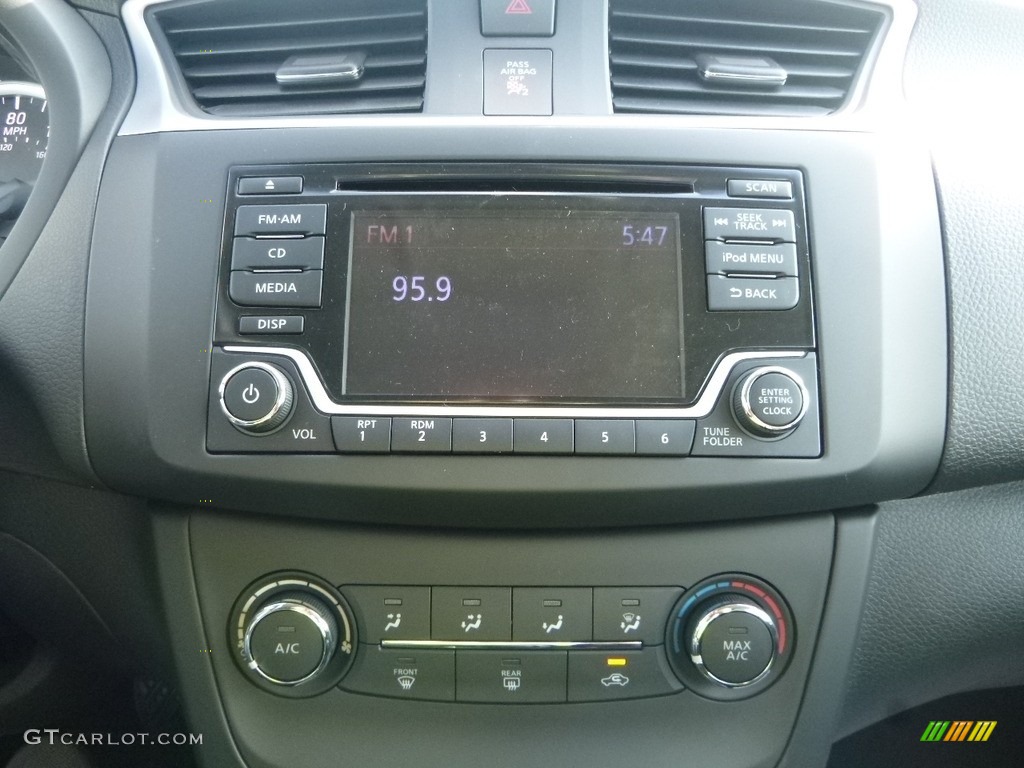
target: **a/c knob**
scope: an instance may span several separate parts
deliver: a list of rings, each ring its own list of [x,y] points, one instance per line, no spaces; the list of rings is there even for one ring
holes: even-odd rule
[[[334,653],[338,640],[337,622],[330,607],[315,597],[300,592],[283,594],[274,598],[255,613],[248,625],[244,637],[243,655],[249,667],[269,682],[286,686],[297,685],[312,679],[327,667]]]

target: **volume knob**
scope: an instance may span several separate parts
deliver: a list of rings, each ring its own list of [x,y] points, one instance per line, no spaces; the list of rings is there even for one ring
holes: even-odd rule
[[[294,400],[294,389],[287,375],[275,365],[259,362],[248,362],[234,368],[223,377],[219,389],[220,405],[226,417],[237,429],[248,434],[261,435],[272,433],[284,425],[291,413]]]

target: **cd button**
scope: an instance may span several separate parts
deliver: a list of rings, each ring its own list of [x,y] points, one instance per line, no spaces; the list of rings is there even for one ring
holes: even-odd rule
[[[573,450],[573,421],[569,419],[531,419],[515,419],[514,426],[514,452],[519,453],[560,454],[571,454]]]
[[[333,436],[338,451],[348,453],[388,453],[391,449],[391,440],[392,422],[391,418],[373,417],[350,417],[334,416],[331,420]]]
[[[452,418],[394,418],[392,424],[391,449],[396,452],[424,452],[447,453],[452,451]]]
[[[668,456],[685,456],[689,454],[692,446],[695,430],[695,422],[687,420],[636,420],[636,451],[637,455]]]
[[[513,447],[513,419],[484,419],[460,418],[454,420],[453,431],[453,451],[457,453],[494,453],[511,452]]]
[[[325,237],[314,237],[287,239],[261,239],[240,237],[233,240],[231,270],[261,269],[311,269],[318,270],[323,268]]]
[[[635,439],[634,422],[630,420],[575,420],[575,453],[580,454],[593,454],[628,455],[635,453]]]

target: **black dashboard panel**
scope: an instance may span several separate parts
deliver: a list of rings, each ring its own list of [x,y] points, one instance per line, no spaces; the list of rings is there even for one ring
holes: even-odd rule
[[[854,5],[877,16],[880,35],[852,70],[852,90],[831,115],[628,114],[623,64],[621,29],[608,33],[609,14],[650,32],[622,1],[557,0],[552,37],[484,35],[476,0],[405,4],[425,8],[423,96],[409,114],[210,114],[189,95],[213,48],[183,53],[197,65],[181,77],[173,60],[201,30],[170,29],[204,3],[103,2],[43,1],[26,10],[0,7],[0,27],[27,48],[53,108],[54,141],[35,195],[0,254],[0,270],[14,278],[0,301],[0,418],[12,437],[1,453],[0,535],[11,593],[0,604],[55,654],[79,650],[111,675],[173,678],[191,727],[207,735],[195,758],[203,765],[331,765],[344,758],[376,764],[591,764],[824,765],[832,740],[916,702],[965,688],[1024,682],[1012,659],[1018,486],[898,499],[1015,478],[1020,466],[1012,381],[1020,271],[1014,267],[1016,136],[999,129],[1006,87],[1019,71],[1017,11],[981,1],[969,11],[943,0]],[[380,369],[350,397],[345,370],[349,259],[365,280],[374,253],[347,245],[348,225],[400,214],[449,228],[482,198],[479,256],[518,214],[543,227],[581,213],[657,212],[648,243],[676,222],[681,281],[680,396],[663,370],[656,396],[571,386],[535,392],[472,388],[443,370],[425,386],[399,385],[400,369]],[[303,232],[313,260],[279,269],[251,260],[283,246],[236,229],[242,207],[326,205],[322,264],[314,232]],[[743,421],[742,386],[766,365],[802,379],[808,415],[780,439]],[[239,366],[283,376],[291,397],[281,417],[233,427],[219,391]],[[387,450],[362,451],[346,419],[452,423],[451,442],[425,456],[387,433]],[[709,242],[795,253],[797,276],[707,272]],[[800,282],[794,310],[715,312],[713,285],[756,287],[781,278]],[[795,236],[748,240],[715,235],[716,210],[792,212]],[[323,269],[322,298],[271,308],[231,286],[312,283]],[[546,454],[518,450],[514,434],[549,418],[577,442]],[[793,183],[792,199],[732,196],[729,179],[776,177]],[[455,440],[481,419],[509,429],[507,448],[486,453]],[[405,301],[434,257],[410,250],[405,282],[384,284],[388,301]],[[474,263],[429,284],[439,304],[486,272]],[[685,449],[639,451],[641,426],[670,424]],[[399,330],[379,307],[359,320],[379,349]],[[522,114],[496,114],[544,77],[552,82]],[[303,333],[248,333],[287,314]],[[650,0],[666,34],[673,34],[677,5]],[[694,3],[692,8],[758,12],[769,3]],[[786,57],[800,23],[789,15],[775,54]],[[934,676],[952,648],[967,660],[956,674]],[[698,93],[722,61],[694,60]],[[485,346],[501,347],[509,336],[492,314]],[[619,441],[608,454],[577,449],[606,435]],[[824,36],[831,0],[810,0]],[[235,388],[250,398],[268,382],[255,377]],[[516,209],[517,194],[537,195],[533,212]],[[58,700],[56,673],[36,683]],[[993,615],[1010,628],[1000,636],[985,631]],[[78,646],[52,617],[68,615]],[[493,631],[492,599],[506,612]],[[988,62],[986,79],[963,61]],[[664,421],[643,410],[674,408]],[[510,358],[491,349],[494,370]],[[389,638],[402,620],[411,634]],[[116,552],[125,570],[105,567]]]

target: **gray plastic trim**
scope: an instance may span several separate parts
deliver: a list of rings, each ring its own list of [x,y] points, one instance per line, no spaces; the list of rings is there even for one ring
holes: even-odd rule
[[[649,124],[652,119],[689,127],[750,128],[799,130],[862,130],[864,117],[890,115],[895,104],[902,103],[901,83],[903,62],[917,14],[917,4],[911,0],[880,0],[870,3],[824,0],[829,3],[887,10],[890,17],[888,28],[881,29],[880,42],[866,57],[864,67],[842,111],[820,118],[627,115],[588,117],[525,117],[400,115],[222,118],[205,113],[181,93],[176,73],[169,72],[145,17],[151,8],[177,0],[127,0],[121,14],[135,53],[138,87],[133,105],[121,128],[120,136],[176,131],[249,129],[256,128],[330,127],[356,125],[368,128],[400,124],[434,126],[515,125],[525,127],[548,128],[554,125],[570,126],[582,123],[610,123],[624,127]],[[595,16],[600,16],[604,28],[608,4],[588,5],[586,14],[577,7],[583,0],[561,0],[560,16],[564,18],[570,4],[587,19],[587,39],[561,25],[560,39],[556,41],[545,39],[544,45],[550,47],[563,43],[567,34],[575,35],[576,46],[589,45],[599,40],[607,47],[607,34],[591,40]],[[428,55],[443,56],[447,53],[432,43]],[[448,69],[433,58],[430,65],[434,72]],[[505,45],[509,38],[498,41],[487,39],[487,45]],[[612,102],[607,97],[600,106],[610,112]],[[436,75],[429,76],[427,86],[428,92]],[[453,7],[445,9],[458,13],[466,9]],[[572,70],[582,77],[584,70]]]
[[[734,353],[726,356],[719,363],[699,399],[693,406],[678,408],[638,408],[491,406],[469,405],[465,406],[395,405],[353,405],[336,403],[331,399],[306,353],[301,350],[279,347],[237,346],[224,346],[225,352],[284,356],[295,364],[314,404],[322,413],[335,415],[437,417],[453,416],[502,417],[601,418],[649,418],[653,419],[702,418],[711,413],[734,367],[745,361],[781,358],[804,358],[806,353],[796,351],[774,351]]]
[[[6,292],[47,223],[108,100],[111,88],[111,71],[108,55],[98,36],[81,15],[62,0],[35,0],[31,2],[0,2],[0,27],[26,52],[48,98],[51,130],[46,158],[25,208],[0,251],[0,297]]]

